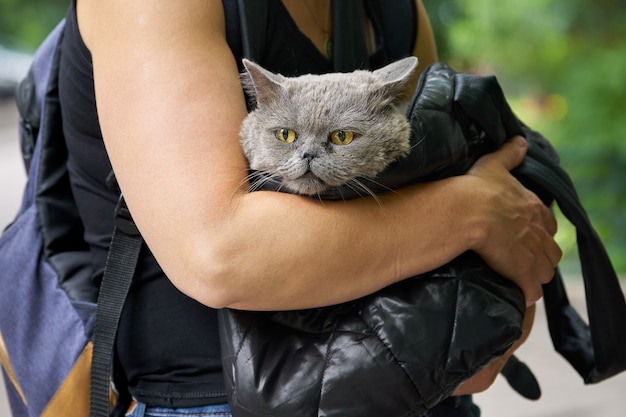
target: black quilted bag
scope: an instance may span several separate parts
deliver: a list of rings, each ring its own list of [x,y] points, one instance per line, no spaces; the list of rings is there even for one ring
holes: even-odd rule
[[[521,291],[491,270],[476,254],[468,252],[437,270],[405,280],[359,300],[331,307],[285,312],[251,312],[225,309],[220,312],[220,331],[226,387],[234,416],[311,417],[315,416],[396,417],[419,416],[451,394],[455,388],[509,348],[520,336],[525,307]],[[370,185],[377,192],[415,182],[462,174],[483,154],[493,151],[514,134],[525,134],[529,142],[529,154],[515,175],[550,205],[555,198],[560,206],[575,207],[573,215],[565,214],[579,229],[579,241],[587,242],[581,254],[586,283],[598,287],[590,275],[601,274],[602,288],[595,295],[595,306],[608,306],[603,310],[589,304],[592,333],[567,302],[559,275],[546,290],[547,309],[555,344],[588,382],[592,382],[608,377],[626,368],[626,351],[621,350],[626,341],[626,306],[614,273],[601,243],[590,226],[566,174],[558,167],[556,153],[540,135],[520,125],[511,111],[495,78],[458,74],[445,64],[437,64],[424,71],[408,112],[413,129],[412,140],[415,145],[410,155],[390,167],[376,180],[381,186]],[[328,191],[324,198],[358,197],[346,189]]]

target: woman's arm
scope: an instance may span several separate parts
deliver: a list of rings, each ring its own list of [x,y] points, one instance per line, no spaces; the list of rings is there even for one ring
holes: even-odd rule
[[[507,172],[520,162],[525,149],[511,144],[471,175],[412,187],[382,197],[382,207],[371,199],[322,203],[313,199],[278,193],[246,191],[247,164],[239,145],[238,130],[246,111],[235,62],[225,39],[224,19],[221,0],[192,0],[181,2],[162,0],[107,1],[79,0],[78,11],[80,30],[93,56],[95,86],[100,122],[107,150],[119,182],[142,235],[169,279],[183,292],[208,306],[250,309],[291,309],[331,304],[363,296],[406,277],[438,267],[468,249],[475,249],[507,276],[523,284],[530,303],[541,295],[539,283],[549,278],[556,247],[550,235],[552,218],[536,197],[519,186]],[[499,249],[503,242],[507,242],[507,249]]]
[[[418,73],[425,69],[429,65],[438,61],[438,57],[435,39],[427,12],[423,5],[422,0],[416,0],[416,7],[418,16],[416,40],[415,44],[414,53],[420,60],[418,68]]]

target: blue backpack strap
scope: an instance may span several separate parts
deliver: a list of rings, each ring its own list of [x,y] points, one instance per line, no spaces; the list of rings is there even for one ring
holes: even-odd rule
[[[28,174],[28,183],[23,205],[28,205],[34,202],[37,194],[37,179],[39,172],[39,165],[30,163],[33,159],[37,161],[44,145],[42,137],[44,132],[40,127],[46,123],[44,111],[44,107],[49,90],[54,90],[57,86],[59,58],[59,46],[63,36],[65,24],[65,18],[51,32],[38,49],[35,55],[30,69],[24,80],[19,84],[16,93],[16,101],[20,116],[20,130],[19,134],[23,160]]]
[[[59,227],[68,228],[72,234],[75,229],[73,210],[69,210],[66,217],[60,217],[71,196],[65,170],[65,145],[61,134],[57,84],[61,42],[66,22],[62,21],[49,35],[37,51],[27,77],[20,85],[16,96],[21,118],[20,140],[28,173],[28,177],[21,207],[15,221],[0,237],[0,295],[0,326],[13,376],[8,387],[13,415],[20,416],[49,415],[55,404],[64,404],[73,408],[66,413],[79,416],[81,388],[89,389],[80,379],[82,369],[79,365],[88,364],[93,304],[69,297],[62,280],[77,274],[83,276],[83,270],[78,271],[65,267],[73,263],[82,264],[77,259],[84,255],[80,250],[64,258],[61,248],[72,239],[65,240]],[[82,243],[82,234],[72,238]],[[81,258],[89,266],[89,256]],[[67,399],[68,394],[75,398]]]

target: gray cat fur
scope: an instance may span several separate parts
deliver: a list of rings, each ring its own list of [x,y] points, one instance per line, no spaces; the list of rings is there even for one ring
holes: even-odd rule
[[[373,178],[393,162],[410,151],[410,126],[405,116],[395,106],[401,101],[405,86],[417,65],[417,57],[408,57],[372,72],[360,70],[350,73],[309,74],[297,77],[287,77],[269,72],[257,64],[247,60],[243,61],[246,70],[242,75],[242,84],[245,90],[256,102],[256,108],[250,112],[242,124],[240,134],[242,147],[252,170],[267,174],[256,177],[251,173],[251,189],[263,188],[254,180],[265,181],[268,175],[281,183],[289,192],[307,195],[316,195],[329,188],[346,184],[369,191],[357,178]],[[330,132],[340,130],[356,132],[354,140],[349,145],[335,145],[329,139]],[[286,143],[276,139],[276,129],[293,129],[298,136],[294,142]]]

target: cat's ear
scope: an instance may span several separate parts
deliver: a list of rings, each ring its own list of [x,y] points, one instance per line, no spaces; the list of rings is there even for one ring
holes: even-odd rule
[[[387,88],[389,88],[394,91],[402,91],[407,83],[410,79],[418,64],[418,58],[411,56],[394,62],[373,72],[373,74],[379,78]]]
[[[275,99],[282,89],[282,84],[284,77],[278,74],[275,74],[263,68],[257,64],[244,58],[242,61],[244,65],[246,72],[242,74],[242,84],[247,93],[255,98],[258,105],[261,105],[266,102]]]

